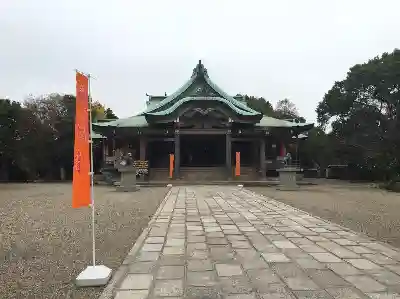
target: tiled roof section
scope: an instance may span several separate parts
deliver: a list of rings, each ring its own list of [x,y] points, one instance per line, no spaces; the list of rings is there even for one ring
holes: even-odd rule
[[[160,101],[150,101],[146,102],[146,110],[144,111],[151,110],[157,106],[158,104],[159,106]]]
[[[148,96],[148,100],[146,102],[146,110],[149,110],[154,108],[155,107],[163,100],[167,97],[167,95],[161,96],[148,95],[147,93],[145,94]]]
[[[172,101],[181,94],[189,88],[194,81],[195,77],[191,77],[184,85],[175,92],[169,96],[167,97],[155,106],[154,107],[150,107],[142,114],[145,114],[151,112],[152,112],[157,109],[164,106]]]
[[[242,102],[235,99],[224,91],[217,85],[207,76],[208,77],[205,77],[206,82],[218,93],[224,98],[232,103],[232,104],[241,109],[247,111],[254,114],[251,115],[259,115],[260,113],[250,108]]]
[[[234,97],[230,96],[218,86],[209,78],[207,69],[203,65],[200,60],[197,65],[193,70],[191,78],[180,88],[175,92],[163,100],[158,104],[154,106],[149,107],[142,114],[164,115],[168,114],[171,109],[172,112],[171,107],[164,110],[162,108],[173,101],[188,89],[195,82],[197,78],[202,77],[209,86],[217,93],[228,102],[235,107],[235,111],[240,114],[245,115],[260,115],[260,113],[250,108],[245,104],[238,100],[234,99]],[[191,99],[195,101],[195,98]],[[175,104],[171,105],[175,107]],[[217,96],[213,98],[218,98]],[[241,113],[244,112],[244,114]]]
[[[305,132],[310,129],[315,125],[312,123],[301,123],[293,122],[285,120],[277,119],[272,117],[266,116],[264,116],[256,126],[263,127],[270,127],[291,128],[295,128],[304,129]]]
[[[118,119],[110,122],[98,123],[93,124],[95,130],[96,128],[97,127],[147,127],[148,125],[147,120],[146,122],[145,116],[139,115],[135,116],[134,116],[126,118]]]
[[[149,101],[160,101],[164,100],[167,96],[168,95],[162,96],[157,96],[149,95]]]
[[[308,130],[312,128],[315,124],[305,123],[297,123],[278,119],[266,116],[264,116],[259,123],[255,125],[259,127],[272,128],[298,128],[303,132]],[[139,116],[134,116],[126,118],[114,120],[109,122],[97,123],[93,124],[94,128],[99,127],[147,127],[148,125],[145,116],[141,115],[137,115]]]
[[[174,111],[181,105],[188,102],[204,100],[205,101],[212,101],[219,102],[223,103],[227,105],[234,111],[238,114],[246,116],[250,116],[259,115],[259,113],[255,111],[254,112],[241,109],[236,106],[230,101],[226,99],[219,97],[186,97],[179,100],[167,109],[156,112],[148,112],[145,114],[152,115],[167,115],[173,112]]]
[[[93,124],[95,129],[102,127],[148,127],[148,123],[145,116],[147,115],[158,116],[167,115],[173,112],[181,105],[187,102],[194,101],[202,101],[209,100],[223,103],[230,107],[237,114],[245,116],[261,116],[261,113],[250,108],[246,105],[245,101],[239,99],[239,95],[234,97],[230,96],[218,86],[209,78],[207,70],[200,61],[193,70],[192,75],[188,81],[175,92],[168,96],[149,96],[146,109],[141,113],[137,115],[123,119],[119,119],[107,122]],[[259,127],[271,128],[275,127],[284,128],[297,128],[297,132],[303,132],[312,128],[314,124],[297,123],[265,116],[255,125]],[[204,80],[219,96],[189,96],[181,98],[183,93],[191,87],[198,79]]]
[[[247,104],[245,100],[244,96],[240,95],[235,95],[237,96],[233,96],[234,99],[243,103],[246,104],[247,107]]]

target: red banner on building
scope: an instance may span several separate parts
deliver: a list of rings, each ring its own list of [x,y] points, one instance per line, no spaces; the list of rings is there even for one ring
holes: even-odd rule
[[[173,178],[174,164],[174,154],[171,154],[169,155],[170,159],[169,174],[169,178]]]
[[[235,172],[235,176],[240,176],[240,152],[236,152],[236,161]]]
[[[88,86],[89,82],[88,77],[78,72],[76,74],[76,106],[75,125],[74,148],[73,182],[72,199],[72,207],[77,208],[89,206],[91,202],[90,189],[91,180],[90,179],[90,164],[89,141],[89,117],[88,113],[89,103],[89,95]]]

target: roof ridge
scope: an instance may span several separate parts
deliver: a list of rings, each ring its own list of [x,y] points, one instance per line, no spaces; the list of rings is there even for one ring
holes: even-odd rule
[[[157,105],[148,110],[146,110],[142,113],[144,114],[149,113],[159,108],[164,106],[174,100],[174,99],[185,91],[186,91],[189,86],[194,82],[195,77],[191,77],[186,83],[173,93],[164,99]]]
[[[243,110],[248,113],[257,115],[261,113],[249,107],[243,103],[231,96],[226,93],[225,91],[212,81],[208,74],[208,72],[203,63],[202,63],[200,59],[198,63],[193,70],[192,74],[189,80],[182,86],[172,94],[161,101],[156,105],[142,112],[144,114],[151,113],[169,103],[175,99],[189,88],[194,82],[198,77],[202,76],[207,84],[211,87],[223,98],[230,102],[236,107],[241,110]]]
[[[237,113],[244,115],[258,115],[261,113],[247,111],[236,106],[230,101],[229,100],[222,97],[188,97],[184,97],[178,101],[173,105],[165,110],[156,112],[147,112],[146,114],[156,115],[160,115],[165,113],[166,111],[169,113],[173,112],[174,110],[182,104],[193,100],[202,100],[206,98],[210,100],[221,102],[226,104],[233,110]]]
[[[208,77],[205,78],[205,79],[208,84],[218,93],[223,97],[239,108],[248,112],[257,114],[261,114],[261,113],[253,109],[252,109],[238,100],[234,99],[234,97],[233,97],[228,94]]]

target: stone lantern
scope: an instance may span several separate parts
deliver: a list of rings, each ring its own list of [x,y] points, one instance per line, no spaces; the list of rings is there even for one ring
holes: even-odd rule
[[[121,178],[119,186],[116,187],[118,191],[127,192],[131,192],[139,190],[136,184],[136,169],[133,162],[132,154],[130,152],[126,153],[122,153],[118,156],[116,158],[114,163],[114,167],[121,173]]]

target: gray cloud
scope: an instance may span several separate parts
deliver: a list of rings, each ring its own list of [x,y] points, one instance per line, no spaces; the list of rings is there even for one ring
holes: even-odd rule
[[[0,6],[0,96],[7,96],[15,100],[21,100],[30,93],[36,95],[53,92],[74,92],[74,68],[91,73],[96,79],[93,83],[93,97],[109,106],[121,117],[132,115],[144,108],[146,98],[145,93],[156,94],[171,93],[181,86],[189,76],[198,59],[202,59],[212,79],[230,94],[243,93],[264,97],[274,103],[286,97],[295,102],[301,114],[311,121],[315,120],[315,107],[335,80],[341,80],[352,65],[363,62],[385,51],[389,52],[400,45],[400,20],[397,15],[400,5],[398,1],[347,0],[327,1],[308,0],[277,1],[257,0],[239,1],[212,0],[192,1],[185,0],[130,1],[69,0],[65,1],[35,0],[3,1]]]

